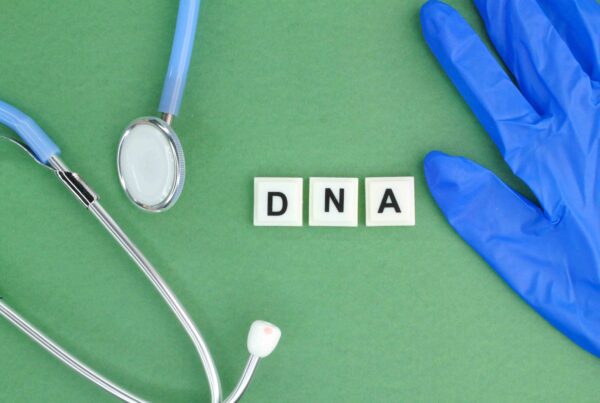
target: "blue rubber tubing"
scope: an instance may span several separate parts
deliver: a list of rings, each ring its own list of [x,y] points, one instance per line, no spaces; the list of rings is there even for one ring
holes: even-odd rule
[[[0,123],[10,128],[18,134],[18,135],[40,161],[48,164],[48,160],[53,156],[60,155],[60,149],[38,125],[33,119],[18,109],[0,100]]]
[[[167,73],[165,79],[159,107],[160,112],[171,114],[175,116],[179,114],[181,102],[186,83],[189,66],[193,48],[200,5],[200,0],[180,0],[175,33]]]

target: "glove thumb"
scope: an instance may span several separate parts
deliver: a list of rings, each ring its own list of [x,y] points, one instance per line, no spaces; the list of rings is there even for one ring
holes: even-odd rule
[[[510,188],[491,172],[465,158],[449,156],[440,152],[432,152],[426,157],[424,165],[427,183],[434,198],[449,222],[465,241],[480,254],[511,287],[525,299],[531,298],[532,285],[541,292],[545,284],[554,280],[552,267],[558,267],[551,260],[557,254],[548,249],[553,248],[552,236],[553,228],[537,206]]]

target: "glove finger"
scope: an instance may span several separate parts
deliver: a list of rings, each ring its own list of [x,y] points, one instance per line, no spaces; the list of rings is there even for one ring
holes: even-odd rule
[[[453,82],[498,147],[512,170],[530,186],[550,216],[554,217],[560,204],[560,195],[540,179],[540,169],[545,168],[531,163],[533,159],[526,159],[519,157],[528,144],[534,144],[547,130],[534,108],[530,105],[466,21],[451,7],[439,1],[428,1],[421,10],[421,18],[424,36],[430,47]]]
[[[538,207],[510,188],[491,172],[465,158],[449,156],[439,152],[432,152],[425,158],[425,174],[428,185],[433,196],[451,225],[468,244],[479,253],[514,290],[529,302],[545,290],[548,284],[553,284],[554,292],[561,292],[560,287],[569,283],[560,277],[557,268],[561,266],[557,261],[557,252],[561,249],[556,247],[554,228]]]
[[[542,114],[567,115],[572,111],[581,111],[582,107],[593,105],[593,94],[591,81],[539,5],[535,0],[474,0],[485,23],[489,34],[498,52],[517,79],[521,90],[537,110]]]
[[[595,81],[600,81],[600,6],[596,0],[538,0],[540,5],[572,52],[586,73]]]
[[[477,35],[460,14],[451,7],[439,1],[429,1],[421,8],[421,21],[424,36],[432,51],[461,94],[498,147],[503,155],[510,154],[512,150],[520,149],[535,137],[535,124],[540,118],[536,111],[520,92]]]

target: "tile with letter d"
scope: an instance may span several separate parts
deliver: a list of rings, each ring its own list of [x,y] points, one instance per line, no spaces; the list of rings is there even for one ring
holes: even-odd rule
[[[358,226],[358,178],[314,178],[310,178],[309,203],[309,226],[317,226],[354,227]]]
[[[258,177],[254,179],[254,226],[303,226],[303,178],[276,178]]]
[[[366,178],[365,183],[366,187],[365,191],[366,203],[366,226],[415,226],[415,206],[414,177],[381,177],[379,178]]]

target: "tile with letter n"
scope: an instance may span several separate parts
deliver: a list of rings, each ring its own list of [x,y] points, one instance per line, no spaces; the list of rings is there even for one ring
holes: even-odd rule
[[[311,177],[309,183],[309,226],[357,227],[358,223],[358,178],[319,178]]]
[[[254,226],[303,226],[303,178],[274,178],[258,177],[254,179]]]
[[[379,178],[366,178],[365,183],[366,187],[365,191],[366,205],[366,226],[415,226],[415,206],[414,177],[381,177]]]

